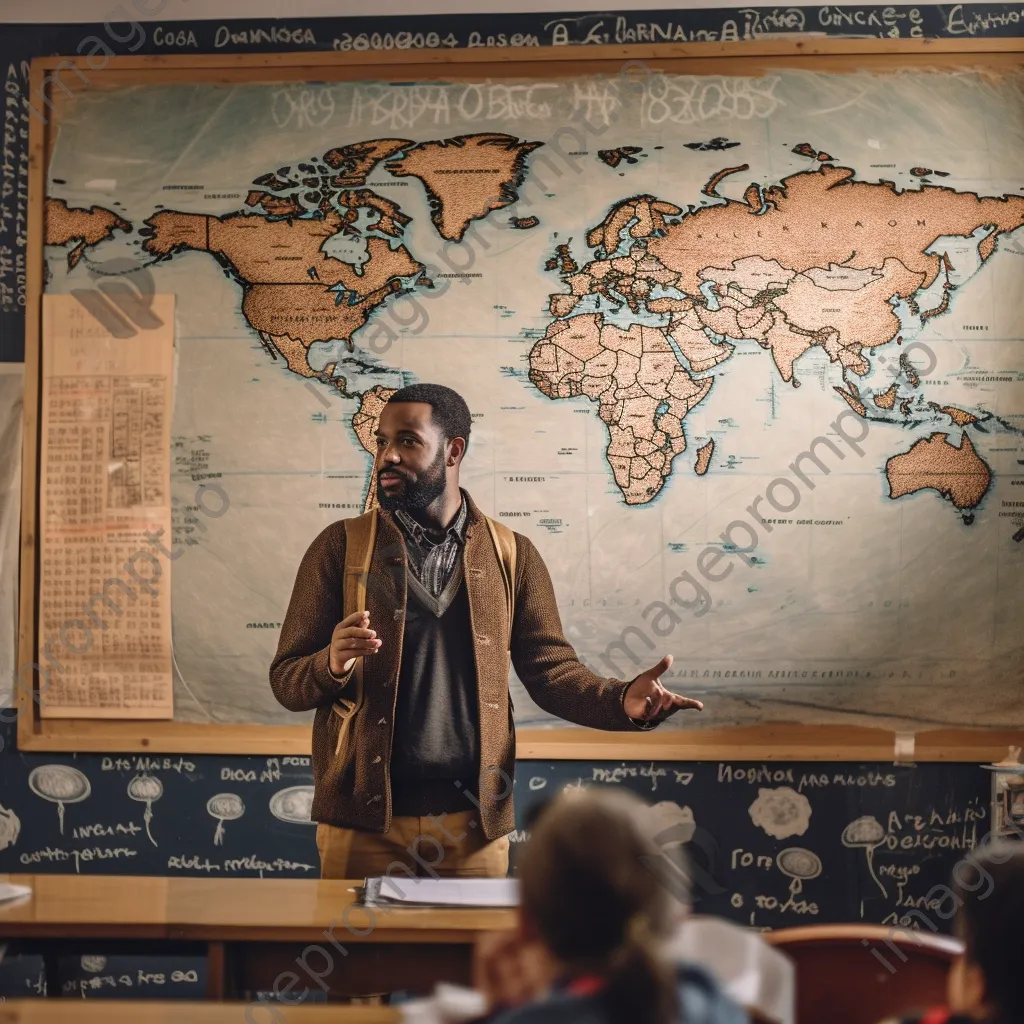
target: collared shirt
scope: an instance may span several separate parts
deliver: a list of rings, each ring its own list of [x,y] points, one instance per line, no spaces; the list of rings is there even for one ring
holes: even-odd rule
[[[434,598],[439,597],[452,577],[465,536],[465,531],[468,518],[468,508],[464,494],[459,510],[452,522],[445,530],[426,528],[403,510],[397,509],[394,513],[395,520],[401,529],[407,543],[410,567],[417,579]]]

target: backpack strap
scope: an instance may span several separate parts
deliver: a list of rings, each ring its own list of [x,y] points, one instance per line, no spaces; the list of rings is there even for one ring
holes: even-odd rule
[[[508,627],[507,650],[511,647],[512,626],[514,617],[516,588],[516,542],[514,533],[504,524],[489,517],[484,516],[499,562],[505,596]]]
[[[378,510],[374,508],[360,516],[345,521],[346,553],[343,587],[343,600],[342,617],[367,608],[367,585],[378,525]],[[363,698],[363,659],[357,657],[352,676],[353,699],[337,697],[332,709],[343,720],[339,732],[336,753],[340,752],[346,732],[347,721],[360,709]]]

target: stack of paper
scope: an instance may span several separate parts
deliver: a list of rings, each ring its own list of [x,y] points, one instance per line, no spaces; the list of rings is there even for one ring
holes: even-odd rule
[[[668,954],[676,963],[693,963],[705,967],[717,980],[727,994],[754,1016],[771,1024],[795,1024],[795,968],[790,958],[767,943],[760,934],[752,930],[718,918],[695,915],[687,919],[669,942]]]
[[[440,879],[375,877],[364,880],[363,902],[369,906],[392,907],[396,906],[450,908],[508,908],[518,906],[518,882],[514,879],[445,878]]]
[[[9,883],[0,883],[0,903],[18,899],[31,894],[31,888],[26,886],[17,885]]]

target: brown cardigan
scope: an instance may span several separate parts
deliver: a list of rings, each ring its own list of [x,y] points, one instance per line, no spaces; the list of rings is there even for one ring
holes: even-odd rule
[[[383,833],[390,827],[392,814],[389,772],[406,601],[407,557],[402,534],[387,513],[381,512],[366,595],[371,625],[382,641],[379,654],[364,659],[364,703],[348,724],[349,733],[336,756],[341,718],[331,710],[336,698],[345,697],[350,677],[339,681],[328,671],[331,632],[342,618],[345,540],[344,520],[331,524],[312,542],[300,565],[270,675],[272,691],[283,706],[295,712],[316,709],[312,740],[315,793],[312,808],[313,821]],[[511,784],[515,766],[515,733],[508,684],[507,615],[498,559],[482,515],[469,498],[469,514],[463,556],[478,685],[480,744],[480,811],[485,837],[494,840],[515,828]],[[542,558],[528,539],[516,533],[516,596],[510,659],[531,697],[546,711],[580,725],[607,730],[644,729],[622,710],[626,682],[601,678],[582,665],[563,633],[551,580]]]

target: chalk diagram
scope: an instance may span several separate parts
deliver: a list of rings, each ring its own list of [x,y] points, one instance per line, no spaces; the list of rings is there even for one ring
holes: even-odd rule
[[[776,858],[776,865],[782,873],[791,879],[789,890],[791,897],[799,895],[803,892],[803,882],[816,878],[822,873],[822,863],[818,855],[812,851],[802,847],[790,847],[779,852]]]
[[[236,820],[242,817],[245,811],[244,804],[240,796],[228,792],[211,797],[206,805],[209,815],[219,821],[214,836],[214,845],[223,845],[224,825],[226,821]]]
[[[655,831],[654,840],[662,850],[681,846],[691,841],[696,831],[696,824],[693,812],[689,806],[681,806],[673,801],[668,800],[655,803],[650,809],[652,823]]]
[[[21,822],[14,810],[9,810],[0,805],[0,851],[4,850],[15,845],[20,834]]]
[[[269,806],[271,814],[276,818],[284,822],[300,824],[315,824],[311,819],[311,812],[314,790],[314,786],[304,785],[287,788],[276,792],[270,797]]]
[[[83,955],[80,959],[80,963],[82,970],[90,973],[98,973],[104,970],[107,964],[107,960],[105,956],[99,955]]]
[[[130,798],[136,801],[146,803],[146,808],[144,814],[145,830],[150,841],[154,846],[158,845],[151,833],[150,826],[153,817],[152,803],[160,799],[164,793],[162,781],[155,777],[145,773],[134,776],[128,783],[127,792]]]
[[[91,792],[91,784],[88,778],[79,770],[68,765],[48,764],[34,768],[28,778],[28,784],[31,791],[39,797],[57,804],[60,832],[64,835],[64,810],[66,804],[81,802],[88,798]]]
[[[872,816],[862,816],[847,825],[842,834],[841,843],[848,848],[863,848],[866,853],[867,864],[869,872],[881,891],[883,896],[887,898],[888,894],[886,889],[879,879],[874,870],[873,863],[873,851],[885,841],[885,831],[879,821]]]
[[[780,787],[775,789],[759,788],[758,796],[749,809],[749,814],[753,824],[759,827],[768,835],[779,840],[804,834],[807,830],[812,812],[811,804],[806,797],[789,787]]]

